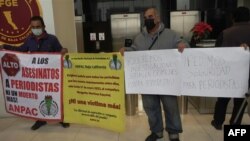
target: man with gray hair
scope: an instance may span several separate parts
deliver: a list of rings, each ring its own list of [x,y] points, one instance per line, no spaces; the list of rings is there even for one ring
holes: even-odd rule
[[[151,134],[147,137],[145,141],[155,141],[159,139],[163,138],[163,131],[164,129],[162,116],[161,103],[163,107],[165,118],[165,130],[168,132],[170,141],[179,141],[179,135],[182,131],[182,126],[179,109],[178,107],[177,96],[165,95],[160,95],[156,94],[154,95],[142,94],[142,100],[144,109],[148,117],[149,127],[150,125]],[[142,32],[134,39],[134,44],[130,47],[124,47],[120,49],[121,55],[126,51],[133,51],[152,50],[169,49],[173,49],[178,48],[179,52],[182,52],[188,45],[180,39],[180,38],[176,33],[169,29],[166,29],[160,19],[158,12],[155,8],[150,8],[145,11],[144,16],[144,22],[145,26]]]

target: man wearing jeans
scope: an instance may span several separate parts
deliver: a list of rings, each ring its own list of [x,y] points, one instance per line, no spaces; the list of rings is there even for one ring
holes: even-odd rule
[[[9,50],[12,50],[24,52],[57,52],[66,53],[67,51],[67,49],[63,48],[62,47],[56,36],[49,34],[45,31],[45,25],[43,20],[42,17],[38,16],[34,16],[30,19],[30,23],[32,34],[29,36],[28,36],[24,43],[24,44],[19,47],[15,47],[8,45],[4,45],[0,46],[0,50],[2,48]],[[37,120],[33,126],[32,125],[31,130],[36,130],[40,128],[40,127],[45,125],[48,123],[46,121],[38,120]],[[65,123],[61,122],[59,123],[65,128],[69,127],[70,126],[69,123]]]
[[[148,117],[149,126],[150,126],[151,133],[146,139],[146,141],[155,141],[158,139],[163,138],[163,132],[164,128],[163,124],[161,102],[164,110],[166,124],[165,125],[165,130],[168,132],[170,141],[179,141],[179,135],[182,131],[182,126],[180,116],[177,99],[177,96],[161,95],[147,95],[143,94],[142,97],[143,106],[146,113]],[[126,48],[124,47],[120,49],[121,55],[126,51],[149,50],[172,49],[177,48],[181,53],[188,45],[183,42],[177,34],[169,29],[166,29],[161,21],[157,11],[155,8],[150,8],[145,11],[144,16],[144,22],[145,26],[142,32],[136,37],[132,46]]]

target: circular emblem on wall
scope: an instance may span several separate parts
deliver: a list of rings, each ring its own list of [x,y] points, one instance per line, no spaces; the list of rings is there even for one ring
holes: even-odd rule
[[[0,2],[0,43],[14,45],[19,45],[23,43],[23,42],[30,33],[30,18],[33,16],[42,16],[39,0],[4,0]]]

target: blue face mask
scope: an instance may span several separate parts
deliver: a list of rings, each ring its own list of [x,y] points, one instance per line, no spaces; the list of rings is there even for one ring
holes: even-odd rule
[[[44,31],[40,28],[36,29],[31,29],[32,33],[36,36],[40,36],[43,32]]]

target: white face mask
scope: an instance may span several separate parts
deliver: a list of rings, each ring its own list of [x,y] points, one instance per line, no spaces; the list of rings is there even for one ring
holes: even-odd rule
[[[36,29],[31,29],[32,33],[36,36],[40,36],[43,32],[44,31],[40,28]]]

